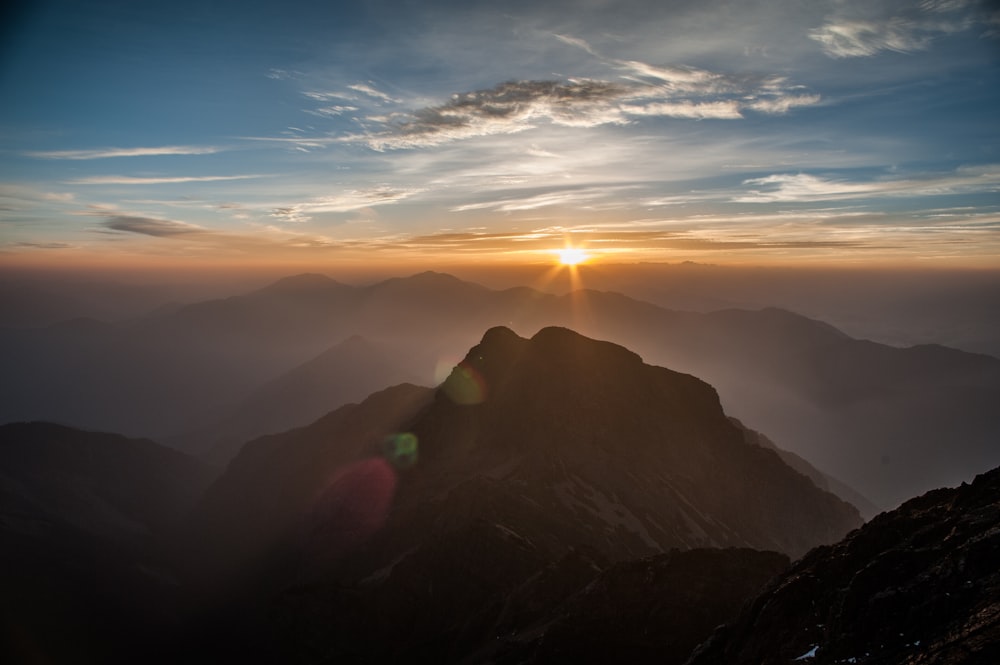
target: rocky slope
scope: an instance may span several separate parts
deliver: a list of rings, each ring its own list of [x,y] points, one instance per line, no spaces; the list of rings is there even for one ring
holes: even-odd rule
[[[1000,497],[1000,468],[979,476],[970,484],[932,491],[874,519],[836,545],[817,548],[778,578],[730,625],[720,631],[690,660],[689,665],[781,664],[799,662],[821,665],[840,663],[869,663],[883,665],[984,665],[1000,662]]]
[[[377,394],[361,404],[341,409],[311,426],[250,442],[206,496],[190,538],[201,546],[196,560],[205,567],[204,586],[216,585],[224,603],[252,589],[255,598],[280,597],[264,624],[305,663],[338,658],[384,661],[402,658],[454,662],[481,649],[510,594],[539,572],[578,552],[589,552],[605,566],[674,550],[711,547],[753,547],[800,555],[816,544],[832,542],[862,522],[856,510],[787,466],[773,451],[751,444],[723,412],[714,389],[697,378],[648,365],[629,350],[560,328],[544,328],[529,341],[504,328],[491,328],[435,393],[406,385]]]
[[[0,589],[0,655],[5,662],[110,662],[151,638],[149,631],[167,621],[178,603],[178,581],[170,566],[169,550],[178,526],[212,479],[212,471],[194,459],[149,441],[130,439],[116,435],[83,431],[46,423],[20,423],[0,427]]]

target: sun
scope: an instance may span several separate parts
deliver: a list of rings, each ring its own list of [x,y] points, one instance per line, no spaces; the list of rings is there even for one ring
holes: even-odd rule
[[[568,247],[556,251],[560,265],[570,266],[574,266],[582,263],[590,257],[583,249]]]

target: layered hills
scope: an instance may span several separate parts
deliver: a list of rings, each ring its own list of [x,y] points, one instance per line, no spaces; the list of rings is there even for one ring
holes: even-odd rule
[[[40,329],[0,329],[0,368],[9,379],[0,390],[0,420],[49,419],[85,427],[153,437],[204,455],[223,442],[220,464],[246,439],[309,423],[332,409],[398,379],[431,386],[492,326],[503,325],[527,337],[547,326],[564,326],[632,348],[650,363],[693,374],[716,386],[727,412],[884,507],[939,485],[953,484],[1000,463],[995,443],[1000,431],[1000,359],[934,346],[896,348],[852,338],[828,325],[780,309],[728,310],[706,313],[672,311],[613,293],[582,290],[559,297],[524,287],[497,291],[434,272],[356,288],[316,274],[292,277],[246,295],[168,308],[131,321],[112,324],[78,320]]]
[[[492,327],[466,353],[436,390],[403,383],[331,411],[308,425],[254,439],[242,447],[219,478],[194,458],[146,441],[40,423],[0,426],[4,655],[14,663],[38,657],[79,662],[410,662],[523,664],[563,662],[710,663],[993,663],[997,644],[998,470],[954,489],[935,490],[863,525],[856,509],[825,490],[835,482],[726,414],[714,387],[693,376],[650,364],[623,346],[548,326],[526,339],[507,327]]]

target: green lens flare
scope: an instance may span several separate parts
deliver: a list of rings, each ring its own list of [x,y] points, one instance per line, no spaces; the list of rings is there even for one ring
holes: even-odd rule
[[[418,458],[418,438],[415,434],[408,432],[391,434],[385,440],[383,445],[385,457],[397,468],[406,468],[415,464]]]

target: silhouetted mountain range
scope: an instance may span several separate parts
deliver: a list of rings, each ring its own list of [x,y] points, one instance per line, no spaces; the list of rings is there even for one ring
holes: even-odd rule
[[[1000,463],[1000,452],[994,444],[1000,434],[1000,360],[934,346],[901,349],[850,338],[828,325],[776,309],[698,313],[670,311],[614,293],[580,291],[558,297],[522,287],[497,292],[433,272],[363,287],[352,287],[315,274],[289,278],[250,294],[179,307],[124,324],[63,324],[42,329],[0,331],[1,367],[11,379],[1,388],[0,420],[46,419],[187,443],[203,453],[220,439],[233,442],[293,424],[304,425],[341,401],[359,399],[371,377],[403,378],[427,385],[437,384],[437,371],[454,363],[489,326],[504,325],[526,336],[553,324],[633,348],[648,362],[694,374],[716,386],[729,413],[883,506],[936,486],[953,483]],[[395,371],[376,358],[358,354],[357,362],[335,367],[326,354],[355,335],[364,338]],[[277,382],[283,395],[306,394],[317,373],[323,373],[323,396],[262,406],[260,396]],[[332,369],[313,373],[308,367]]]
[[[45,424],[0,426],[4,650],[12,663],[32,658],[80,662],[449,663],[684,662],[700,643],[694,662],[861,662],[866,652],[886,663],[992,663],[997,643],[996,572],[999,470],[960,488],[933,492],[863,526],[855,509],[819,487],[830,480],[725,414],[714,389],[696,377],[648,364],[624,347],[556,327],[543,328],[528,340],[500,326],[489,330],[436,390],[403,384],[334,410],[310,425],[250,441],[203,494],[212,472],[193,458],[145,441]],[[805,555],[787,573],[789,558]]]
[[[832,542],[862,522],[856,510],[787,466],[774,452],[748,442],[743,431],[725,416],[713,388],[693,377],[645,364],[627,349],[559,328],[544,328],[529,341],[502,327],[489,330],[436,392],[405,385],[378,393],[359,405],[344,407],[309,426],[249,442],[211,489],[197,514],[190,542],[199,544],[192,558],[202,567],[201,589],[215,585],[222,601],[236,599],[251,585],[261,594],[292,584],[278,599],[282,617],[275,639],[290,641],[306,663],[322,652],[350,659],[363,652],[376,661],[413,660],[456,662],[482,647],[507,595],[527,579],[577,552],[588,551],[608,565],[681,548],[733,546],[780,550],[797,557],[818,543]],[[736,605],[757,587],[750,582],[733,596]]]

